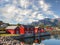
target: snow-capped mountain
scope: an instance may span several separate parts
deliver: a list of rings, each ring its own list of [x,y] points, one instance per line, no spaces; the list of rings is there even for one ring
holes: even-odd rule
[[[57,26],[60,21],[59,19],[60,19],[60,18],[53,19],[48,18],[44,18],[46,19],[40,20],[38,22],[34,22],[31,24],[35,25],[39,25],[42,24],[46,25]]]

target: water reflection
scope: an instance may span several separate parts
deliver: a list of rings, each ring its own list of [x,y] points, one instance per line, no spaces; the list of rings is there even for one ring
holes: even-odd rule
[[[40,45],[41,43],[45,45],[60,45],[60,35],[53,35],[49,36],[37,37],[25,38],[23,38],[19,41],[23,42],[22,41],[25,43],[30,44],[35,44],[35,45],[39,44]]]
[[[60,35],[52,35],[51,34],[50,39],[46,39],[40,42],[46,45],[60,45]]]
[[[24,42],[26,44],[31,44],[35,43],[36,44],[40,44],[42,40],[43,41],[51,38],[49,37],[51,36],[46,36],[42,37],[36,36],[38,37],[34,37],[26,38],[21,38],[17,40],[20,40],[20,42]],[[15,39],[17,39],[16,37]]]
[[[50,35],[52,36],[48,36],[38,37],[40,36],[35,37],[23,38],[24,37],[20,38],[19,36],[13,37],[15,36],[11,37],[5,37],[7,38],[3,37],[2,38],[0,37],[1,40],[0,41],[2,40],[5,44],[5,40],[6,42],[10,42],[11,45],[11,43],[15,45],[15,44],[19,44],[20,45],[20,44],[27,45],[60,45],[60,35]],[[3,39],[4,39],[4,40],[3,41]]]
[[[45,40],[40,43],[42,43],[46,45],[60,45],[60,40],[56,39],[48,39],[50,40]]]

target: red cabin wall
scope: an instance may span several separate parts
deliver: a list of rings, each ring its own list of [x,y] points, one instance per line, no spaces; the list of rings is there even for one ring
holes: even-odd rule
[[[21,25],[19,30],[20,34],[25,34],[25,28],[22,26]]]
[[[36,33],[34,34],[38,33],[38,28],[35,28],[34,32]]]
[[[46,30],[42,29],[41,28],[40,33],[44,33],[45,31]]]
[[[8,32],[11,34],[15,34],[15,30],[11,29],[7,29],[7,33]]]
[[[53,30],[53,28],[52,27],[48,27],[45,29],[49,30]]]

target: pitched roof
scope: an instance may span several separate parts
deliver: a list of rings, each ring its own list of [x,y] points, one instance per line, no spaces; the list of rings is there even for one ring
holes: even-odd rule
[[[36,28],[40,27],[38,26],[34,27]]]
[[[6,27],[6,29],[14,29],[18,27],[16,26],[10,26]]]

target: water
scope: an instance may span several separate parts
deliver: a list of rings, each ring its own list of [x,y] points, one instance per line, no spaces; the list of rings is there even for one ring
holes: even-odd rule
[[[50,35],[52,36],[48,36],[38,37],[40,36],[36,37],[26,38],[20,38],[16,36],[17,37],[9,37],[5,38],[4,36],[1,40],[5,39],[3,40],[5,40],[4,43],[5,41],[11,43],[9,44],[15,44],[13,45],[17,44],[20,45],[20,44],[22,41],[24,45],[60,45],[60,35]],[[15,42],[16,43],[14,43],[14,42]]]
[[[46,45],[60,45],[60,35],[52,35],[51,34],[50,39],[46,39],[40,42]]]
[[[24,38],[23,40],[20,40],[25,42],[23,43],[27,43],[31,44],[35,43],[37,45],[60,45],[60,35],[53,35],[49,36],[37,37],[28,38]],[[37,42],[35,41],[38,40]]]

